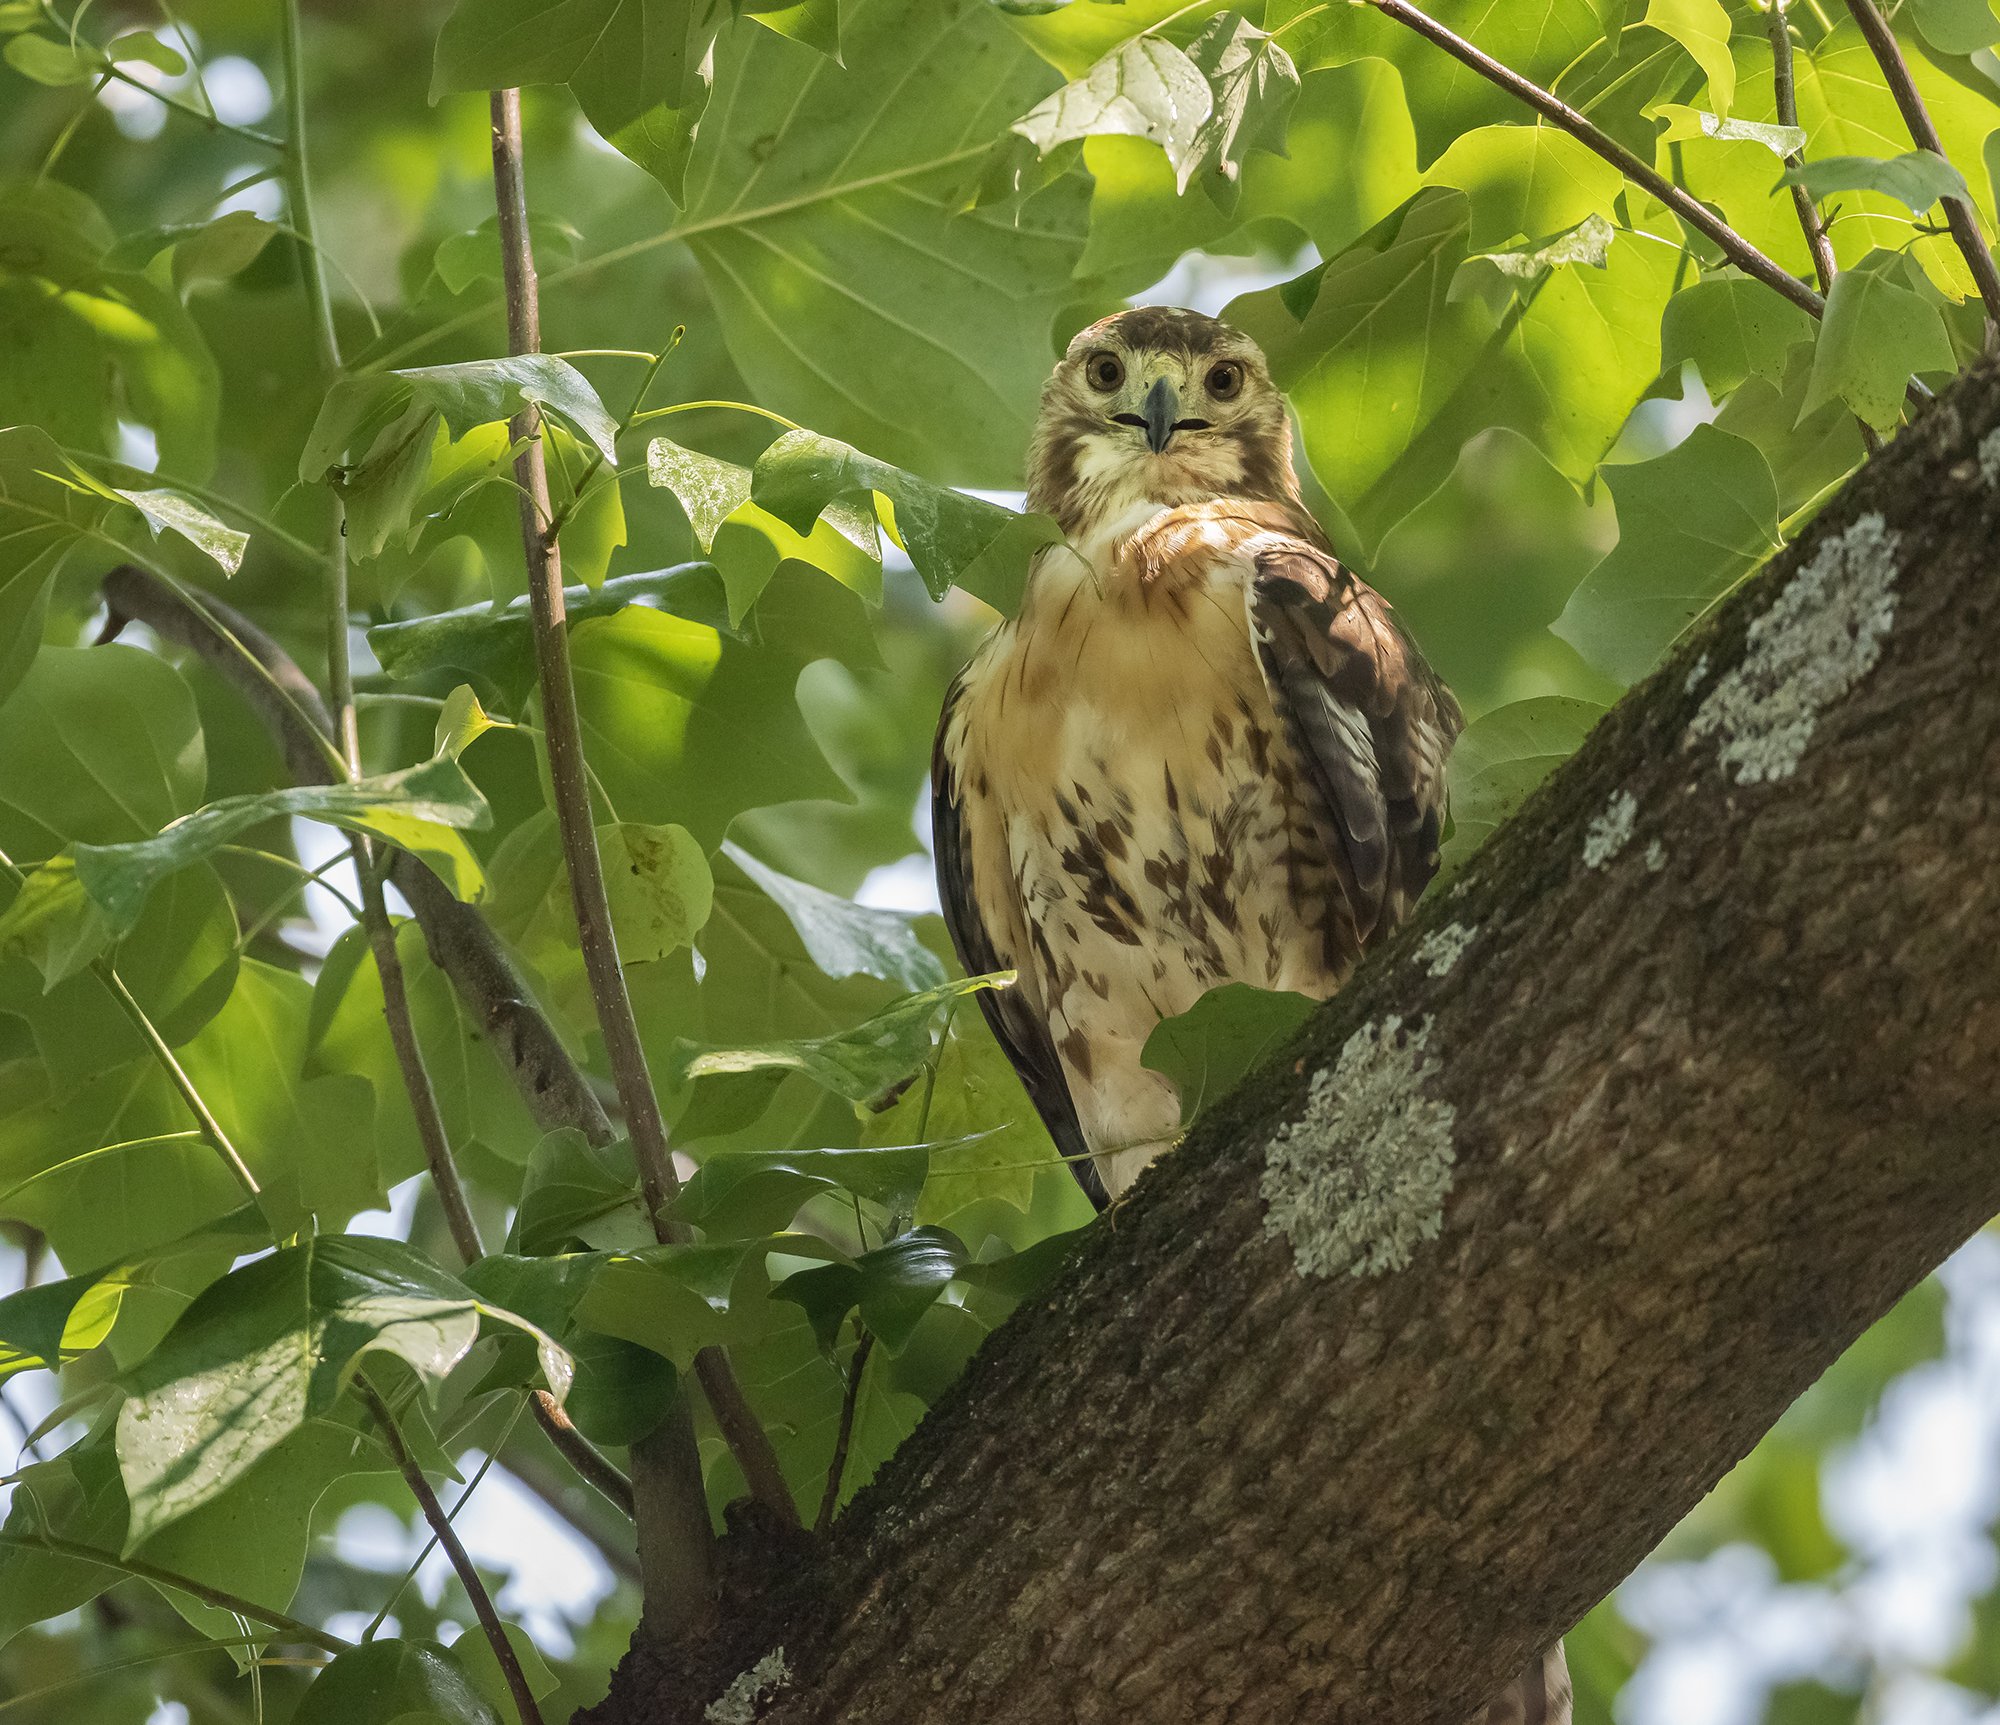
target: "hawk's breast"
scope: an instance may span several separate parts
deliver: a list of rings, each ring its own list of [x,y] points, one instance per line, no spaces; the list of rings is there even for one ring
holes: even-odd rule
[[[1205,990],[1230,980],[1324,996],[1339,984],[1353,960],[1344,945],[1341,894],[1251,644],[1244,597],[1251,562],[1217,526],[1171,513],[1087,563],[1061,548],[1046,554],[1019,618],[996,634],[968,672],[957,716],[965,732],[945,745],[971,765],[965,815],[980,911],[1047,1024],[1092,1150],[1127,1149],[1133,1174],[1178,1128],[1180,1101],[1169,1081],[1140,1067],[1139,1054],[1158,1020],[1189,1009]]]

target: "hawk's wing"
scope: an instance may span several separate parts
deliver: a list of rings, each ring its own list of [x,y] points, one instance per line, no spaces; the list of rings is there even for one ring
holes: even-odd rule
[[[975,890],[972,849],[964,824],[964,789],[945,742],[962,689],[962,677],[947,694],[932,755],[932,812],[935,859],[943,914],[961,963],[969,976],[1026,967],[1027,954],[1015,951],[1003,932],[989,927]],[[1092,1202],[1102,1211],[1109,1199],[1094,1166],[1050,1032],[1024,987],[981,990],[976,997],[992,1031],[1010,1061],[1060,1153]]]
[[[1296,531],[1260,533],[1245,546],[1255,560],[1247,598],[1251,631],[1267,686],[1296,758],[1327,816],[1329,842],[1344,857],[1356,935],[1364,941],[1386,920],[1393,927],[1435,872],[1446,797],[1445,763],[1463,719],[1456,702],[1430,669],[1381,596],[1342,567],[1314,529],[1301,521]]]

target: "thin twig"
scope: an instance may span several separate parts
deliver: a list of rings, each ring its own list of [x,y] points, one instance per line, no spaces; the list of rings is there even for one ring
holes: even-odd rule
[[[1772,0],[1766,25],[1773,52],[1775,101],[1778,124],[1795,130],[1799,127],[1793,54],[1787,11],[1788,0]],[[1815,199],[1803,184],[1794,182],[1790,189],[1803,236],[1812,259],[1822,295],[1830,292],[1837,269],[1835,252]],[[1881,439],[1872,426],[1856,416],[1866,452],[1873,454],[1881,449]],[[1783,157],[1789,171],[1803,166],[1803,152],[1795,148]]]
[[[1761,251],[1692,196],[1658,173],[1651,165],[1607,134],[1576,109],[1517,73],[1404,0],[1368,0],[1378,10],[1420,34],[1484,78],[1512,94],[1615,167],[1717,245],[1739,267],[1817,318],[1825,312],[1822,297]]]
[[[517,1656],[485,1586],[445,1511],[410,1453],[385,1402],[363,1378],[353,1379],[353,1388],[370,1413],[423,1514],[469,1596],[483,1632],[506,1681],[522,1725],[542,1725],[542,1717]]]
[[[1799,129],[1792,45],[1787,14],[1788,0],[1772,0],[1767,27],[1773,51],[1777,123],[1784,127]],[[1821,294],[1830,291],[1837,267],[1833,248],[1814,199],[1803,185],[1795,183],[1790,188],[1801,229],[1814,264]],[[1783,157],[1788,169],[1796,169],[1803,164],[1803,153],[1796,149]]]
[[[661,1242],[683,1241],[687,1231],[666,1216],[678,1188],[665,1128],[617,951],[591,809],[568,641],[559,543],[542,524],[553,519],[540,417],[531,403],[509,425],[522,493],[521,518],[542,710],[545,754],[581,949],[602,1036],[640,1175],[647,1213]],[[507,301],[510,353],[533,354],[542,348],[537,279],[527,218],[518,90],[501,90],[491,97],[493,171]],[[769,1441],[741,1394],[724,1354],[707,1348],[697,1359],[697,1373],[717,1420],[756,1498],[794,1525],[799,1515]],[[677,1459],[700,1480],[698,1452]]]
[[[632,1480],[605,1459],[581,1434],[551,1392],[539,1388],[531,1392],[530,1401],[540,1427],[581,1478],[629,1518],[636,1514]]]
[[[1893,30],[1871,0],[1848,0],[1848,7],[1869,46],[1894,97],[1915,145],[1949,161],[1943,141],[1915,84]],[[2000,271],[1981,231],[1977,212],[1969,198],[1948,194],[1942,200],[1951,233],[1970,270],[1986,309],[1985,344],[1988,353],[2000,346]]]
[[[851,1357],[834,1448],[813,1530],[816,1537],[823,1536],[831,1525],[836,1512],[856,1415],[861,1384],[874,1344],[873,1332],[863,1331]]]
[[[367,839],[355,835],[349,846],[362,892],[362,921],[382,988],[384,1016],[426,1163],[456,1248],[467,1265],[483,1257],[483,1248],[462,1180],[453,1160],[448,1133],[410,1011],[407,987],[383,890],[384,865]],[[341,370],[341,351],[312,207],[305,119],[303,55],[299,0],[286,0],[281,13],[289,142],[286,173],[293,227],[304,249],[302,264],[323,376],[329,383]],[[348,567],[343,513],[337,501],[327,559],[327,630],[331,713],[337,749],[350,779],[360,772],[358,721],[349,648]]]
[[[181,1591],[212,1606],[266,1625],[288,1637],[338,1654],[349,1650],[353,1643],[216,1587],[143,1560],[48,1534],[28,1534],[0,1530],[0,1547],[42,1551],[49,1554],[85,1562]]]

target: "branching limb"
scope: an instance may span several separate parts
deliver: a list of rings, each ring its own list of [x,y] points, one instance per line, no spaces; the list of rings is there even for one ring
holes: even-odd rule
[[[367,1408],[402,1475],[412,1491],[427,1522],[471,1600],[483,1632],[504,1677],[522,1725],[542,1725],[542,1717],[517,1656],[485,1586],[444,1509],[410,1453],[386,1404],[365,1379],[355,1378],[352,1388]]]
[[[1871,0],[1848,0],[1848,7],[1876,59],[1916,146],[1949,160],[1947,151],[1913,78],[1892,28]],[[1942,201],[1953,239],[1964,257],[1986,308],[1986,348],[1990,352],[2000,345],[2000,271],[1980,229],[1978,214],[1969,199],[1948,195]]]
[[[851,1357],[834,1448],[813,1529],[815,1536],[822,1536],[832,1524],[837,1508],[858,1405],[859,1394],[874,1342],[873,1332],[863,1331]]]

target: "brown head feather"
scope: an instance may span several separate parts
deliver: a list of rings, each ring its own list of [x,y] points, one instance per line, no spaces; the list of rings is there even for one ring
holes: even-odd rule
[[[1088,532],[1092,523],[1138,501],[1180,505],[1222,496],[1276,502],[1298,500],[1289,421],[1262,352],[1250,338],[1218,319],[1178,307],[1144,306],[1106,317],[1078,332],[1044,388],[1029,464],[1029,508],[1055,516],[1072,538]],[[1162,376],[1175,389],[1183,416],[1208,422],[1203,428],[1177,431],[1164,452],[1152,452],[1141,429],[1112,416],[1136,414],[1149,387]],[[1115,359],[1123,380],[1110,390],[1093,385],[1091,367],[1105,354]],[[1222,361],[1240,368],[1240,387],[1225,397],[1209,387]]]

